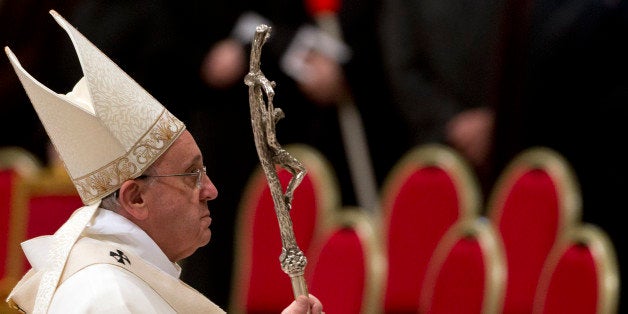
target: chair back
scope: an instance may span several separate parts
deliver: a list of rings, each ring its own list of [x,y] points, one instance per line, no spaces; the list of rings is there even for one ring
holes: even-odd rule
[[[34,175],[41,169],[42,163],[34,154],[23,148],[15,146],[7,146],[3,147],[0,147],[0,169],[13,169],[21,175],[26,177]]]
[[[18,188],[18,197],[20,197],[25,205],[25,209],[15,213],[18,221],[21,221],[19,233],[21,238],[20,242],[40,236],[54,234],[67,220],[75,210],[83,206],[82,201],[76,189],[69,176],[63,167],[57,166],[43,167],[40,172],[24,181]],[[31,266],[22,254],[21,262],[22,266],[22,274],[26,272]]]
[[[376,314],[382,312],[381,291],[386,268],[378,230],[370,215],[363,209],[350,207],[337,212],[334,223],[315,242],[310,254],[311,258],[306,272],[306,276],[310,292],[318,297],[324,305],[325,313],[369,313]]]
[[[429,264],[421,295],[419,313],[445,313],[494,314],[501,313],[503,302],[503,295],[506,282],[506,270],[505,257],[501,241],[497,233],[485,218],[470,218],[457,223],[450,228],[439,243]]]
[[[244,190],[237,213],[231,300],[229,307],[229,313],[278,313],[294,299],[290,278],[281,269],[279,258],[282,248],[278,222],[269,186],[262,168],[258,166],[251,175]],[[312,147],[300,144],[292,144],[285,147],[288,152],[302,163],[307,172],[302,182],[295,190],[290,213],[296,240],[299,247],[307,257],[313,240],[320,231],[320,226],[329,218],[329,212],[341,206],[337,180],[330,164],[322,154]],[[278,167],[278,175],[284,191],[292,177],[291,173],[284,169]]]
[[[22,222],[19,218],[19,213],[23,211],[26,206],[23,198],[19,197],[19,188],[24,180],[36,174],[41,169],[41,162],[31,153],[23,148],[10,146],[0,148],[0,262],[0,299],[4,300],[22,275],[23,271],[21,264],[23,254],[21,250],[20,243],[22,240]],[[0,306],[0,312],[9,311],[8,306]]]
[[[534,313],[550,314],[555,313],[573,313],[612,314],[617,313],[619,290],[619,272],[617,259],[614,247],[605,231],[593,224],[584,224],[571,229],[568,234],[551,252],[541,273],[534,301]]]
[[[19,173],[15,169],[9,168],[0,169],[0,231],[0,262],[0,297],[6,298],[12,287],[16,283],[21,273],[21,268],[15,263],[16,257],[22,253],[17,239],[16,228],[12,228],[15,223],[13,213],[23,205],[16,203],[15,187],[22,179]]]
[[[451,148],[440,144],[426,144],[417,147],[405,154],[390,171],[383,185],[381,196],[384,247],[388,262],[387,277],[384,300],[385,312],[394,313],[416,311],[428,262],[438,242],[451,225],[460,219],[476,216],[481,205],[481,194],[477,178],[469,164],[461,155]]]
[[[555,151],[544,147],[531,147],[514,157],[500,175],[492,189],[487,208],[487,215],[500,235],[504,244],[508,269],[508,278],[504,308],[504,313],[531,313],[532,304],[541,269],[551,249],[567,228],[574,225],[581,218],[581,196],[578,182],[568,161]]]

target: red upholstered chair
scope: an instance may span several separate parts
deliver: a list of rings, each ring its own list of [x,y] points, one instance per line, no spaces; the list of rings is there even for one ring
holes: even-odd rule
[[[474,314],[478,313],[493,314],[501,313],[506,276],[505,256],[500,238],[489,222],[483,218],[470,218],[457,223],[450,228],[439,243],[429,264],[421,292],[419,313],[425,313],[436,314],[441,313]]]
[[[281,269],[279,258],[282,249],[278,223],[269,187],[263,170],[258,166],[251,176],[243,193],[236,220],[236,228],[233,279],[229,313],[278,313],[294,299],[290,278]],[[337,180],[331,166],[324,156],[313,148],[305,145],[292,144],[285,147],[288,152],[302,163],[307,171],[305,178],[295,191],[290,214],[297,243],[307,258],[313,240],[320,231],[320,227],[328,219],[330,211],[335,210],[340,206],[340,196]],[[286,169],[279,169],[278,173],[280,181],[285,189],[292,176]]]
[[[18,193],[26,206],[25,210],[17,213],[17,220],[25,222],[21,225],[23,228],[20,232],[22,240],[29,239],[43,235],[52,235],[66,221],[75,210],[83,206],[83,204],[78,193],[69,176],[63,167],[61,165],[42,168],[40,172],[24,181],[19,188]],[[24,274],[30,268],[30,264],[22,254],[22,269]]]
[[[493,187],[487,206],[487,214],[504,242],[508,268],[508,278],[504,308],[504,313],[530,313],[536,287],[541,270],[549,252],[567,228],[574,225],[581,218],[581,197],[578,182],[568,161],[555,151],[542,147],[532,147],[515,156],[503,171]]]
[[[358,208],[347,208],[336,213],[335,221],[315,243],[310,255],[310,263],[306,271],[306,276],[310,292],[318,297],[323,304],[325,313],[345,313],[350,314],[371,313],[376,314],[382,312],[381,291],[386,269],[378,228],[365,210]]]
[[[22,178],[16,170],[11,168],[0,169],[0,265],[0,298],[5,299],[13,286],[19,278],[21,274],[21,268],[18,263],[15,263],[16,259],[21,253],[20,247],[15,228],[11,227],[16,223],[13,220],[12,214],[21,207],[15,200],[15,187]],[[0,310],[5,309],[1,305]]]
[[[454,150],[446,146],[435,144],[427,144],[413,149],[400,159],[385,180],[381,193],[384,248],[388,261],[387,280],[384,291],[384,309],[386,313],[404,313],[415,312],[418,307],[421,288],[428,262],[438,242],[451,225],[460,219],[476,216],[481,205],[481,193],[477,179],[469,164]]]
[[[555,313],[573,313],[608,314],[617,313],[619,290],[619,271],[614,246],[604,231],[595,225],[585,224],[571,229],[568,233],[551,252],[541,274],[534,301],[534,313],[550,314]]]
[[[17,213],[24,211],[25,205],[24,201],[18,194],[18,188],[22,183],[22,181],[38,172],[41,166],[40,162],[33,154],[22,148],[9,146],[0,148],[0,299],[4,300],[14,285],[22,275],[21,258],[23,254],[20,247],[21,238],[22,223],[18,218]],[[5,302],[0,302],[0,313],[6,313],[13,312],[7,307]]]

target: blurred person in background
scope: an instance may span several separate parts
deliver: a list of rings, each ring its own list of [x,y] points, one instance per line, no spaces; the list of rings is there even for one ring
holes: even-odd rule
[[[505,0],[487,0],[472,2],[439,0],[425,1],[410,1],[388,0],[382,2],[379,27],[386,78],[392,93],[393,104],[403,117],[409,131],[411,146],[434,142],[446,144],[456,149],[470,161],[477,171],[485,190],[489,184],[487,177],[490,167],[489,157],[493,127],[493,108],[497,102],[501,67],[502,16],[505,5]]]
[[[333,39],[320,34],[326,31],[318,27],[314,14],[307,9],[306,1],[244,1],[245,5],[230,34],[223,40],[218,41],[207,53],[201,71],[203,79],[211,88],[221,90],[235,87],[243,91],[242,80],[248,69],[248,46],[255,26],[264,23],[274,27],[267,45],[269,50],[266,61],[268,77],[277,82],[275,103],[283,109],[287,117],[300,117],[292,120],[282,120],[278,126],[278,136],[286,142],[298,141],[310,144],[321,150],[331,160],[339,174],[343,189],[343,203],[355,205],[356,201],[348,173],[347,159],[340,136],[336,106],[347,89],[352,93],[363,118],[368,139],[372,149],[368,153],[373,155],[377,180],[381,180],[391,164],[407,146],[405,138],[405,129],[399,128],[397,112],[391,108],[384,79],[375,24],[380,1],[341,1],[336,15],[342,29],[343,39]],[[289,95],[282,98],[282,92]]]

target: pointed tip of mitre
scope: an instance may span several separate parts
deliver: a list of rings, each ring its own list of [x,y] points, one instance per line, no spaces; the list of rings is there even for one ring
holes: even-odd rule
[[[58,22],[56,23],[62,24],[66,23],[69,24],[65,19],[65,18],[58,13],[58,12],[53,9],[49,11],[49,12],[53,18]]]
[[[11,61],[17,61],[17,59],[11,50],[8,46],[5,46],[4,49],[6,54]]]

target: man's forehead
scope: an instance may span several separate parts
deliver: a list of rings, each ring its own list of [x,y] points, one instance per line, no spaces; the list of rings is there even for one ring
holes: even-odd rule
[[[202,156],[199,148],[189,131],[186,130],[182,133],[154,164],[155,166],[159,167],[162,165],[171,168],[171,167],[178,168],[196,163],[202,163]]]

